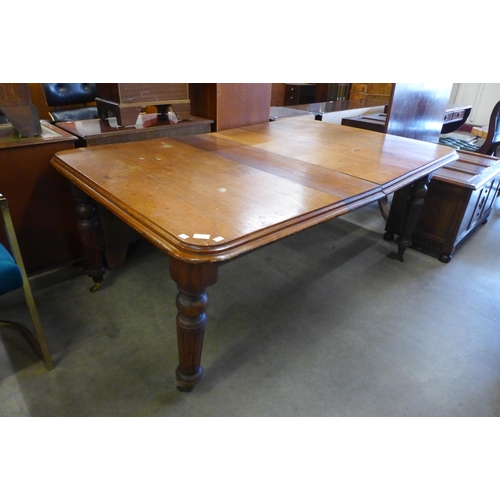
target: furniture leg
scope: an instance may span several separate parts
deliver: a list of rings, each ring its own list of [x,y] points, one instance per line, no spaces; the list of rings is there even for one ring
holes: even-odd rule
[[[125,264],[127,256],[129,245],[134,242],[140,241],[141,237],[136,231],[108,210],[99,205],[99,215],[100,233],[102,240],[102,250],[106,268],[108,269],[114,269]]]
[[[379,209],[384,220],[387,221],[388,219],[389,214],[390,210],[390,207],[387,196],[386,196],[378,201]]]
[[[119,126],[128,126],[135,125],[141,111],[142,107],[138,106],[123,107],[118,104],[100,98],[96,98],[96,102],[99,118],[102,120],[106,120],[110,114],[115,117]]]
[[[76,210],[78,219],[77,225],[81,240],[84,248],[87,264],[86,274],[93,279],[94,284],[90,289],[91,292],[97,291],[101,286],[106,269],[103,262],[99,228],[99,223],[96,204],[93,200],[76,186],[72,185],[71,187],[76,206]]]
[[[205,313],[208,303],[206,289],[217,281],[218,271],[218,264],[210,263],[192,264],[169,257],[170,275],[177,285],[179,291],[176,301],[178,312],[176,319],[179,357],[179,365],[176,371],[176,376],[178,384],[178,390],[185,392],[190,392],[202,376],[201,357],[203,340],[207,318]]]
[[[428,190],[428,185],[433,174],[431,174],[416,181],[411,187],[410,192],[410,196],[407,203],[407,209],[400,235],[396,240],[398,247],[398,256],[401,262],[405,262],[403,256],[406,248],[412,244],[412,236],[423,205],[425,196]]]

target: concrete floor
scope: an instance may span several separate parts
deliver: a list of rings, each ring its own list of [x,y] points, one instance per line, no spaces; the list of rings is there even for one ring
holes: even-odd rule
[[[395,259],[396,244],[382,240],[384,223],[375,204],[293,236],[220,267],[219,282],[209,289],[208,323],[202,361],[205,376],[191,394],[176,391],[175,287],[168,275],[168,258],[145,241],[131,250],[126,266],[107,273],[102,290],[89,294],[90,280],[77,269],[65,270],[34,280],[36,302],[56,366],[50,373],[17,333],[4,329],[0,338],[0,416],[500,416],[500,268],[498,261],[500,242],[500,204],[498,200],[488,223],[480,228],[457,250],[450,264],[443,264],[434,257],[408,249],[405,264]],[[1,318],[26,321],[28,316],[20,293],[0,297]]]

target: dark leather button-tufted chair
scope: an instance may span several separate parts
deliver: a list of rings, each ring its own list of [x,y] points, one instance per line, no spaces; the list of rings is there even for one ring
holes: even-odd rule
[[[95,102],[96,92],[96,87],[95,83],[43,83],[41,84],[45,97],[46,101],[49,106],[54,106],[55,110],[49,112],[53,122],[64,121],[71,121],[98,118],[97,106],[88,106],[88,103]],[[60,107],[75,106],[79,106],[69,109],[60,109]]]

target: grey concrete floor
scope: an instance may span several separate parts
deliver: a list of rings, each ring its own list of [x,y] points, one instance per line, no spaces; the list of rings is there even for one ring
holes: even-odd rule
[[[34,279],[35,297],[56,367],[49,373],[20,336],[3,328],[0,340],[0,416],[454,416],[500,416],[500,405],[500,204],[498,200],[488,223],[480,228],[458,249],[448,265],[429,255],[408,249],[404,264],[395,259],[396,244],[382,240],[384,223],[375,204],[280,241],[222,266],[217,283],[209,289],[208,321],[202,360],[204,377],[191,393],[177,392],[174,373],[177,363],[175,324],[175,286],[168,276],[168,257],[144,241],[131,250],[125,266],[107,273],[101,291],[89,293],[90,280],[76,268]],[[28,321],[21,292],[0,297],[0,318]]]

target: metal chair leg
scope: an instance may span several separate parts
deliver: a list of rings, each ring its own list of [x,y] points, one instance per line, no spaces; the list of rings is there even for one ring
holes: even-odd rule
[[[6,326],[14,328],[24,334],[30,341],[43,359],[46,366],[49,370],[53,368],[53,363],[51,357],[45,338],[27,275],[24,264],[6,199],[0,193],[0,206],[5,226],[6,231],[14,258],[21,272],[23,283],[23,289],[25,298],[31,317],[35,332],[34,336],[28,329],[17,323],[8,321],[1,321],[0,325]]]

